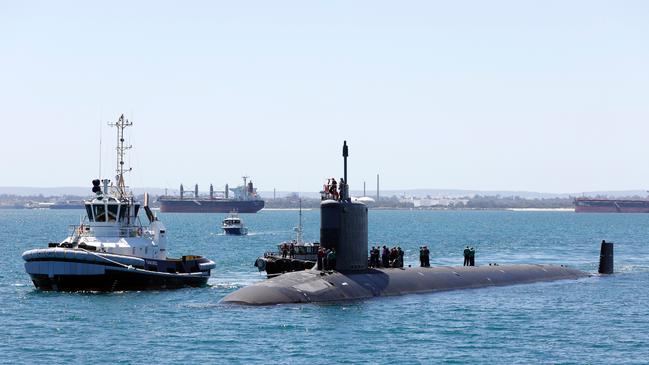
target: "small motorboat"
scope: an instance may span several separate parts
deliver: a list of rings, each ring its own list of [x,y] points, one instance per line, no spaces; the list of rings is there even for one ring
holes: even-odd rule
[[[223,221],[222,224],[222,228],[226,235],[247,235],[248,231],[243,222],[236,211],[232,211]]]
[[[320,244],[316,242],[304,242],[303,236],[301,202],[300,200],[299,226],[294,229],[296,233],[296,238],[290,241],[281,242],[278,246],[278,252],[271,251],[265,252],[263,257],[257,258],[254,265],[260,271],[266,271],[268,277],[276,276],[288,272],[305,270],[313,268],[317,260],[317,256]]]

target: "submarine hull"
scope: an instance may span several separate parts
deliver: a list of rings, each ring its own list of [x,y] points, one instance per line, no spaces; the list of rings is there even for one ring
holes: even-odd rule
[[[235,291],[222,299],[222,303],[250,305],[273,305],[277,304],[334,302],[367,299],[375,297],[392,296],[421,293],[522,284],[549,281],[576,279],[590,276],[583,271],[555,265],[521,264],[515,265],[469,267],[451,267],[376,269],[348,272],[326,272],[315,270],[288,273]]]

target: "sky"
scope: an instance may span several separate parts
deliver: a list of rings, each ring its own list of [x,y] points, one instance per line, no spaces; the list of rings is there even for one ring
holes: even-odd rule
[[[344,139],[350,144],[349,179],[352,189],[373,188],[378,173],[384,189],[441,188],[554,192],[642,189],[648,187],[649,87],[649,2],[640,1],[219,1],[0,2],[0,152],[2,159],[0,186],[86,186],[96,176],[114,177],[116,131],[107,125],[124,113],[134,124],[126,133],[133,147],[127,160],[133,170],[126,179],[130,186],[163,187],[236,184],[247,174],[261,190],[318,191],[327,177],[342,177],[341,145]]]

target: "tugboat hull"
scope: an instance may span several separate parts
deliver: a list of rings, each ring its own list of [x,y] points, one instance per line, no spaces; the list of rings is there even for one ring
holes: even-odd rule
[[[110,291],[174,289],[184,287],[197,287],[206,285],[211,269],[215,266],[213,262],[204,258],[197,258],[178,260],[155,260],[119,255],[92,253],[83,250],[55,248],[53,249],[40,249],[27,251],[23,256],[25,260],[25,269],[37,289],[59,291]]]
[[[152,273],[123,271],[112,269],[106,269],[104,274],[94,275],[56,275],[50,276],[46,274],[30,274],[32,281],[37,289],[45,291],[98,291],[102,292],[119,291],[146,290],[154,290],[175,289],[185,287],[201,287],[207,284],[208,277],[200,275],[175,275],[171,274],[165,275],[157,275]]]

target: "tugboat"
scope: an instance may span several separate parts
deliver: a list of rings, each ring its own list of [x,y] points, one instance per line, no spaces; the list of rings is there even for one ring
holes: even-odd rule
[[[240,217],[238,215],[236,211],[231,211],[229,216],[224,219],[222,223],[222,228],[226,235],[247,235],[248,231]]]
[[[317,256],[320,244],[316,242],[304,242],[303,237],[302,218],[301,201],[300,199],[299,224],[295,229],[296,235],[296,239],[278,244],[278,252],[266,252],[263,257],[259,257],[255,262],[254,266],[260,271],[266,271],[268,277],[276,276],[288,272],[305,270],[313,268],[317,260]],[[294,253],[291,256],[290,249],[292,245],[294,249]]]
[[[87,215],[78,226],[71,226],[71,234],[60,243],[50,243],[47,248],[28,250],[22,254],[25,264],[25,269],[37,289],[48,291],[114,291],[160,289],[171,289],[185,287],[198,287],[206,284],[215,263],[200,256],[188,255],[177,258],[167,258],[167,233],[165,227],[152,212],[148,205],[148,194],[144,194],[144,203],[142,207],[150,224],[144,226],[138,216],[141,205],[127,188],[124,179],[124,155],[131,146],[124,146],[124,129],[132,124],[122,115],[116,123],[109,123],[117,129],[117,181],[114,186],[108,179],[92,181],[94,198],[83,203]]]

